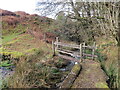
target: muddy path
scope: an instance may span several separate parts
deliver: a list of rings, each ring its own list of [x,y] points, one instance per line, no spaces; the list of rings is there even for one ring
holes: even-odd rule
[[[80,73],[74,82],[71,88],[108,88],[108,86],[106,82],[106,81],[108,78],[101,68],[100,63],[92,60],[86,60],[80,65],[82,65],[82,69]]]

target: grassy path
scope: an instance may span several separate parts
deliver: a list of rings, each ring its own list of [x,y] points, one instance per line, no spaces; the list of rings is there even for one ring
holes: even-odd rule
[[[79,75],[75,81],[72,86],[72,88],[108,88],[107,83],[106,84],[107,77],[103,71],[102,70],[99,63],[92,60],[84,60],[86,61],[82,63],[82,70]]]

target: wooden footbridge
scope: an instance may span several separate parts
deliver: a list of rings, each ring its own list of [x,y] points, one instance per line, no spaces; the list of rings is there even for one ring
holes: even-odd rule
[[[53,52],[54,55],[58,55],[58,56],[68,60],[70,60],[78,62],[82,62],[84,58],[85,59],[86,58],[93,59],[97,57],[97,55],[95,55],[95,52],[96,48],[97,48],[95,43],[91,46],[84,44],[86,43],[81,43],[80,45],[70,44],[68,44],[60,42],[58,37],[56,37],[56,41],[54,42],[52,42],[52,46]]]
[[[58,55],[58,56],[67,60],[71,60],[77,62],[73,67],[71,71],[68,75],[63,81],[60,85],[60,88],[107,88],[107,89],[109,88],[106,82],[108,79],[107,75],[105,74],[101,68],[100,63],[95,61],[94,59],[98,56],[94,54],[96,53],[95,52],[96,48],[97,48],[95,43],[94,42],[92,46],[91,46],[84,44],[86,43],[82,43],[79,45],[71,44],[67,44],[59,41],[59,38],[57,37],[55,42],[52,42],[52,46],[53,52],[54,55]],[[81,62],[84,61],[84,63]]]

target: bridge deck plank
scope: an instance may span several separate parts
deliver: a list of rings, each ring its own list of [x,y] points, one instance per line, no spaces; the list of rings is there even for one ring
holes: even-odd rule
[[[67,60],[76,61],[74,62],[79,62],[79,59],[76,59],[69,56],[58,54],[58,56]]]

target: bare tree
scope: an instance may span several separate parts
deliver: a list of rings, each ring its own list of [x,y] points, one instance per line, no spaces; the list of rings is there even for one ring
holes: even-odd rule
[[[113,36],[119,44],[119,42],[120,42],[118,34],[119,34],[118,23],[118,16],[120,12],[118,7],[120,4],[117,2],[82,2],[78,2],[71,0],[67,0],[66,2],[63,0],[60,1],[62,2],[57,2],[57,0],[54,0],[54,2],[51,0],[46,0],[46,3],[38,2],[38,6],[40,7],[40,6],[42,7],[37,9],[41,12],[43,13],[41,14],[48,15],[53,14],[53,13],[57,14],[57,13],[61,12],[61,11],[66,13],[66,18],[68,18],[72,20],[76,20],[78,23],[79,21],[79,30],[77,29],[76,28],[75,32],[79,32],[78,36],[82,37],[83,32],[85,33],[84,35],[88,36],[89,39],[90,35],[94,38],[95,35],[99,36],[100,35]],[[74,23],[78,24],[76,22]],[[86,36],[85,38],[87,38]]]

